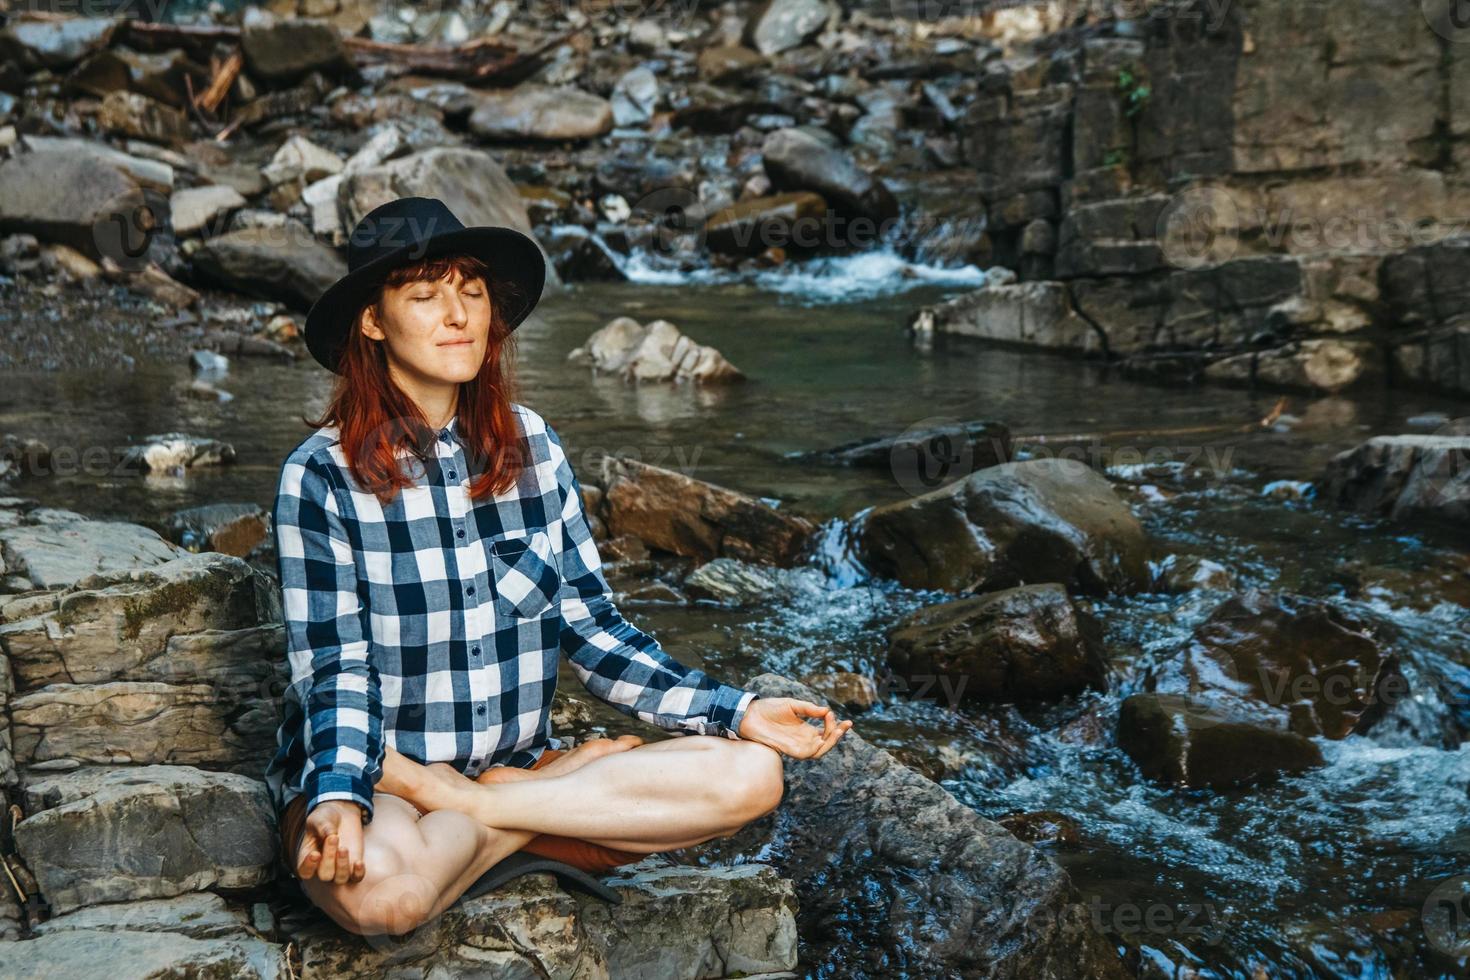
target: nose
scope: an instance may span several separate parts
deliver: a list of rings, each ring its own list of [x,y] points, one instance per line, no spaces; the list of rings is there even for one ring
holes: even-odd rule
[[[463,327],[467,323],[468,317],[466,306],[457,289],[449,290],[450,297],[446,309],[445,321],[447,325]]]

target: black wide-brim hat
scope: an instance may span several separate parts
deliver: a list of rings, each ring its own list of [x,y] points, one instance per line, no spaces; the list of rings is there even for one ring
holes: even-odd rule
[[[511,330],[520,324],[539,301],[546,277],[545,260],[533,238],[512,228],[497,226],[465,227],[441,200],[407,196],[382,205],[365,214],[350,234],[347,247],[348,273],[323,292],[307,315],[304,333],[308,350],[318,362],[336,374],[341,352],[363,306],[372,299],[387,274],[398,267],[447,256],[468,255],[481,260],[489,267],[492,294],[504,300],[499,313]]]

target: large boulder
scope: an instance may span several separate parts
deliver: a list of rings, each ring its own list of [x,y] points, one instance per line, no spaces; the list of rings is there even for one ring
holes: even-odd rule
[[[1106,666],[1101,655],[1101,638],[1095,623],[1076,608],[1063,586],[1043,583],[923,607],[903,618],[889,634],[889,666],[902,677],[933,676],[957,678],[952,691],[958,699],[981,703],[1049,700],[1105,685]]]
[[[1470,434],[1376,436],[1332,458],[1319,484],[1320,497],[1329,503],[1379,517],[1435,523],[1462,531],[1470,524]]]
[[[1136,762],[1146,777],[1166,784],[1200,788],[1220,788],[1248,784],[1277,774],[1298,772],[1324,764],[1321,752],[1308,737],[1285,729],[1278,720],[1239,705],[1175,694],[1141,693],[1126,698],[1119,709],[1118,744]]]
[[[898,216],[898,202],[884,183],[860,168],[849,154],[800,129],[788,128],[771,132],[761,145],[764,167],[774,189],[795,191],[804,190],[818,194],[840,214],[848,218],[862,218],[870,223],[870,234],[878,231],[877,226]],[[851,244],[864,244],[855,240]]]
[[[372,208],[404,196],[420,196],[441,199],[465,226],[496,225],[511,227],[535,238],[524,199],[496,160],[483,151],[462,147],[443,147],[427,150],[345,174],[339,187],[339,205],[343,227],[350,229]],[[553,265],[547,262],[547,287],[557,282]]]
[[[241,36],[241,44],[250,73],[257,78],[270,83],[284,83],[296,80],[311,71],[342,72],[351,67],[341,36],[332,25],[323,21],[293,18],[280,20],[258,7],[249,7],[245,16]]]
[[[651,860],[626,866],[603,880],[623,898],[617,906],[559,888],[549,875],[525,875],[488,894],[460,902],[410,935],[365,940],[317,918],[294,934],[306,976],[361,980],[409,972],[414,976],[595,977],[731,977],[784,974],[798,964],[793,884],[759,862],[707,868],[659,867]]]
[[[197,939],[207,939],[251,935],[250,919],[241,910],[229,907],[223,898],[211,892],[191,892],[174,897],[90,906],[62,915],[57,915],[35,926],[34,931],[39,935],[77,930],[143,933],[175,933]]]
[[[1103,477],[1082,462],[1053,458],[1008,463],[976,471],[965,479],[921,496],[876,508],[862,522],[857,539],[859,553],[873,571],[911,588],[982,592],[1031,583],[1055,582],[1088,594],[1144,590],[1149,584],[1148,544],[1141,525]]]
[[[939,786],[849,730],[821,759],[786,761],[784,801],[771,820],[758,822],[737,835],[736,842],[754,847],[777,839],[778,867],[796,883],[804,948],[810,968],[845,975],[875,975],[1116,978],[1124,975],[1113,949],[1097,930],[1064,871],[1050,859],[961,803]],[[777,674],[760,674],[745,685],[763,697],[792,697],[824,703],[817,691]]]
[[[27,20],[18,18],[0,31],[0,55],[29,71],[40,69],[63,69],[75,64],[88,55],[107,47],[119,23],[118,19],[103,17],[74,17],[61,19]]]
[[[1281,728],[1303,735],[1338,739],[1368,730],[1398,700],[1407,695],[1407,685],[1396,658],[1383,652],[1368,625],[1358,622],[1328,602],[1297,596],[1253,591],[1223,602],[1199,625],[1177,656],[1161,665],[1150,679],[1154,690],[1234,700],[1262,710],[1264,716],[1274,717]]]
[[[285,304],[300,310],[308,310],[322,292],[346,273],[346,262],[337,252],[316,240],[309,230],[293,221],[280,228],[259,226],[243,228],[203,241],[193,256],[195,269],[204,277],[225,288]]]
[[[651,547],[704,561],[724,556],[752,562],[791,567],[804,554],[816,527],[804,518],[787,515],[752,497],[663,468],[624,457],[604,457],[598,479],[603,493],[598,516],[613,536],[632,535]]]
[[[146,251],[156,231],[168,225],[168,197],[141,183],[136,174],[141,171],[172,184],[172,169],[139,161],[135,168],[125,154],[105,150],[90,151],[85,141],[57,141],[60,145],[15,154],[0,163],[0,232],[28,232],[47,242],[63,243],[95,259],[110,258],[121,261]]]
[[[941,333],[1082,353],[1096,353],[1106,349],[1106,341],[1101,332],[1074,310],[1065,283],[1034,281],[1022,283],[995,283],[922,308],[910,319],[910,329],[921,335]]]
[[[275,815],[264,783],[239,774],[208,772],[185,766],[148,766],[112,770],[86,769],[33,781],[26,790],[28,816],[15,826],[15,846],[56,914],[99,903],[168,897],[208,888],[249,888],[272,880],[278,847]]]

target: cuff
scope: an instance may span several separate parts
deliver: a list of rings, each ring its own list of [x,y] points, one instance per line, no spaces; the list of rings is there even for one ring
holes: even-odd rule
[[[364,825],[371,822],[373,816],[372,787],[361,775],[331,770],[318,770],[307,776],[302,791],[308,798],[306,814],[310,813],[319,803],[336,799],[356,801],[362,809],[362,821]]]
[[[719,734],[730,739],[740,739],[739,728],[751,702],[759,696],[753,692],[731,687],[725,687],[715,697],[710,709],[710,718],[719,728]]]

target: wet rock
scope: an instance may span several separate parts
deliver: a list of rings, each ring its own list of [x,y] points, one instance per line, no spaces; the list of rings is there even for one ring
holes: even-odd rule
[[[822,0],[769,0],[751,22],[746,39],[760,54],[768,56],[797,47],[817,34],[833,14],[833,10]]]
[[[695,343],[666,320],[658,320],[642,326],[630,317],[618,317],[592,335],[584,345],[570,352],[567,359],[572,363],[589,365],[600,372],[620,375],[630,382],[687,382],[699,384],[725,384],[744,380],[744,375],[713,348]]]
[[[577,226],[566,226],[556,229],[549,246],[556,252],[555,266],[564,280],[581,282],[594,281],[623,281],[627,277],[620,265],[621,259],[601,237]]]
[[[1083,463],[1061,459],[1040,459],[1002,464],[972,473],[965,479],[917,498],[875,508],[863,523],[857,539],[859,553],[875,573],[895,579],[907,587],[982,592],[1011,587],[1028,582],[1057,582],[1088,594],[1135,591],[1148,587],[1147,542],[1140,524],[1102,476]]]
[[[303,19],[279,20],[260,8],[247,8],[241,36],[241,44],[250,73],[259,79],[273,83],[294,81],[310,72],[341,73],[351,68],[340,34],[326,22]]]
[[[1066,285],[1054,281],[990,285],[920,309],[911,320],[910,329],[919,334],[944,333],[1046,348],[1096,354],[1104,349],[1104,338],[1072,308]]]
[[[183,143],[191,136],[188,118],[179,110],[135,92],[112,92],[103,99],[98,115],[98,125],[104,132],[167,144]]]
[[[1181,593],[1193,591],[1197,589],[1225,591],[1233,588],[1234,576],[1226,567],[1209,559],[1198,556],[1172,554],[1159,562],[1155,570],[1155,580],[1160,591],[1171,593]]]
[[[33,513],[12,526],[0,527],[0,558],[6,569],[1,591],[21,592],[31,590],[66,588],[91,575],[163,564],[181,556],[181,551],[149,528],[125,522],[93,521],[77,515],[54,520],[41,520]]]
[[[107,47],[118,24],[117,19],[104,17],[77,17],[53,20],[34,20],[18,19],[0,31],[0,53],[29,71],[41,69],[63,69],[75,64],[91,53]]]
[[[803,675],[801,682],[819,693],[830,701],[852,711],[862,711],[872,707],[881,699],[878,683],[868,676],[846,671]]]
[[[216,503],[180,510],[169,517],[167,527],[170,538],[185,548],[211,551],[244,558],[267,540],[270,533],[270,512],[254,503]]]
[[[977,703],[1046,701],[1105,686],[1106,671],[1097,625],[1078,610],[1061,585],[1031,585],[922,608],[904,617],[889,634],[889,665],[900,676],[949,676],[961,679],[955,693],[958,698]]]
[[[1317,486],[1320,498],[1334,505],[1393,520],[1419,521],[1461,531],[1470,519],[1470,435],[1416,435],[1378,436],[1333,457]]]
[[[34,154],[47,154],[47,162],[53,164],[57,161],[52,155],[66,156],[92,167],[110,167],[122,172],[144,191],[156,191],[165,195],[171,193],[175,182],[174,168],[170,164],[121,151],[99,142],[76,138],[26,136],[25,141]],[[154,202],[150,199],[146,202],[151,206]]]
[[[224,288],[278,302],[303,310],[307,310],[326,288],[346,273],[346,262],[336,251],[316,241],[308,229],[292,223],[283,228],[247,227],[205,240],[193,257],[195,269],[207,279]]]
[[[676,472],[626,458],[606,457],[602,462],[599,482],[604,492],[600,516],[612,535],[632,534],[654,548],[706,562],[721,556],[791,568],[803,553],[816,528],[806,519],[784,514],[754,498]]]
[[[157,472],[175,471],[193,467],[228,464],[235,461],[237,455],[232,445],[221,441],[178,432],[142,436],[140,444],[128,448],[119,464],[123,469]]]
[[[42,265],[52,272],[59,273],[69,280],[75,282],[86,282],[100,278],[103,270],[100,265],[68,245],[54,244],[45,246],[41,250]]]
[[[54,932],[33,940],[0,944],[0,973],[21,980],[40,980],[47,977],[154,976],[227,976],[244,980],[280,980],[291,975],[285,949],[254,936],[245,936],[199,940],[176,934],[120,930],[108,931],[80,929]]]
[[[318,919],[294,934],[306,976],[368,978],[406,969],[420,975],[573,976],[589,972],[597,976],[720,977],[783,975],[797,964],[795,904],[791,882],[777,876],[768,865],[753,863],[711,868],[658,868],[650,861],[627,866],[604,880],[624,898],[617,906],[563,890],[547,875],[522,876],[490,894],[458,903],[406,943],[372,944]]]
[[[824,244],[827,204],[817,193],[797,191],[745,200],[713,212],[706,221],[704,229],[707,246],[714,252],[733,255],[757,255],[772,247],[816,248]]]
[[[27,799],[44,801],[47,808],[33,813],[15,826],[16,846],[56,914],[102,903],[168,897],[209,888],[249,888],[271,880],[278,847],[275,817],[264,782],[237,774],[205,771],[185,766],[160,765],[110,770],[90,769],[40,779],[27,786]]]
[[[974,471],[1007,462],[1011,459],[1011,435],[1008,425],[992,421],[968,421],[921,429],[911,429],[896,436],[854,441],[804,456],[816,461],[874,469],[890,469],[901,486],[912,488],[931,486],[944,479],[964,476]]]
[[[765,170],[776,190],[808,190],[818,194],[837,211],[847,217],[867,219],[876,235],[877,226],[896,217],[898,213],[897,201],[883,182],[862,170],[847,153],[829,146],[809,133],[798,129],[779,129],[767,136],[761,148]]]
[[[1118,726],[1118,745],[1136,762],[1145,776],[1159,782],[1196,788],[1221,788],[1250,783],[1276,774],[1297,772],[1323,765],[1322,753],[1309,738],[1281,727],[1278,719],[1239,706],[1173,694],[1144,693],[1128,696],[1121,705]]]
[[[1153,689],[1169,692],[1236,698],[1279,719],[1282,730],[1337,739],[1368,730],[1393,702],[1407,695],[1407,686],[1395,658],[1384,653],[1367,628],[1327,602],[1286,594],[1274,595],[1254,590],[1220,604],[1199,627],[1175,659],[1160,666],[1150,683]]]
[[[1123,975],[1114,952],[1093,928],[1066,875],[1053,861],[954,799],[950,794],[850,730],[821,760],[787,761],[783,805],[775,814],[782,845],[780,869],[795,881],[803,926],[841,918],[847,925],[840,940],[842,973],[890,973],[897,965],[919,976],[972,975],[1115,978]],[[745,685],[763,697],[792,697],[823,703],[819,693],[780,675],[761,674]],[[806,936],[812,957],[823,956],[816,928]],[[754,844],[759,825],[742,832]],[[888,911],[884,916],[868,914],[875,903]]]
[[[999,818],[998,823],[1022,841],[1034,843],[1074,845],[1080,842],[1081,832],[1075,820],[1057,811],[1044,810],[1040,811],[1014,813]]]
[[[228,907],[222,898],[210,892],[191,892],[171,898],[115,903],[85,908],[52,918],[36,926],[35,932],[41,935],[79,930],[138,933],[170,933],[197,939],[212,939],[250,935],[250,922],[243,912]]]
[[[226,185],[207,185],[175,191],[170,200],[173,230],[177,235],[184,236],[202,233],[206,235],[222,232],[229,215],[246,205],[246,199],[233,187]]]
[[[778,594],[789,596],[821,589],[821,574],[811,569],[782,569],[750,564],[731,558],[717,558],[700,565],[683,582],[691,596],[737,606],[752,604]]]
[[[1251,382],[1284,388],[1305,389],[1330,393],[1340,391],[1379,372],[1378,349],[1369,342],[1323,338],[1304,340],[1290,346],[1229,357],[1208,365],[1204,372],[1205,378],[1216,381]]]
[[[569,86],[555,86],[527,83],[510,90],[483,92],[467,123],[477,137],[492,141],[539,140],[582,140],[604,135],[612,129],[614,121],[613,107],[607,100]]]
[[[659,98],[658,79],[648,67],[639,67],[629,71],[619,78],[612,92],[611,104],[615,125],[622,127],[636,126],[646,123],[651,119]]]

